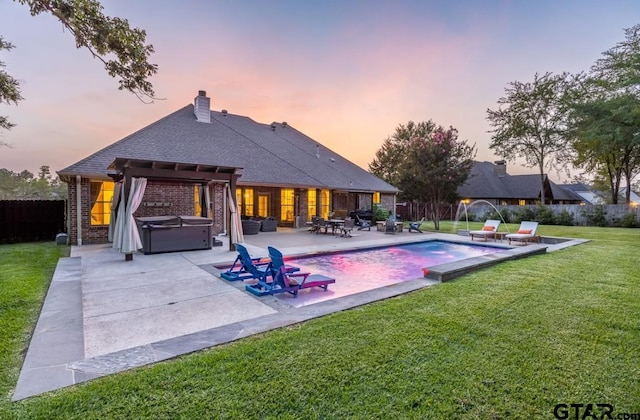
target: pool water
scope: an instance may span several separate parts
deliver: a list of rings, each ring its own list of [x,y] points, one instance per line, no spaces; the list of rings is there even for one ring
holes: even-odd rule
[[[290,260],[290,264],[300,267],[304,272],[319,273],[334,277],[337,281],[356,278],[361,279],[384,277],[386,281],[395,282],[423,277],[423,269],[446,263],[453,262],[477,256],[496,253],[506,250],[502,248],[467,244],[461,244],[443,241],[429,241],[425,242],[387,247],[320,255],[309,257],[303,257]]]

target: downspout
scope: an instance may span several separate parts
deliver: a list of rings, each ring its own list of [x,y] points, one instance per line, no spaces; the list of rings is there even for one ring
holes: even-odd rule
[[[81,197],[81,176],[76,174],[76,216],[77,238],[77,245],[82,247],[82,207],[81,202],[82,204]]]

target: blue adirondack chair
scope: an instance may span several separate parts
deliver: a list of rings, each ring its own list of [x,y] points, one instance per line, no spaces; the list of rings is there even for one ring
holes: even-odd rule
[[[266,282],[267,277],[271,275],[270,262],[268,261],[262,261],[262,258],[252,258],[249,253],[246,247],[240,244],[236,244],[236,248],[238,255],[232,266],[226,271],[220,274],[221,277],[229,281],[234,281],[252,279],[264,280]]]
[[[330,283],[335,283],[335,279],[319,274],[303,273],[296,270],[292,270],[289,266],[285,265],[283,255],[280,251],[275,248],[269,246],[268,249],[271,260],[272,277],[273,281],[271,283],[263,285],[259,284],[254,286],[245,286],[251,293],[263,295],[287,292],[297,297],[298,291],[302,289],[314,287],[320,287],[326,291]]]
[[[267,266],[268,274],[261,278],[259,278],[256,284],[244,286],[246,290],[258,296],[262,296],[267,295],[284,292],[291,292],[297,287],[289,288],[280,283],[276,283],[274,280],[274,276],[281,270],[288,273],[298,272],[301,269],[299,267],[291,266],[284,263],[284,259],[282,253],[274,248],[268,246],[270,261],[268,268]]]

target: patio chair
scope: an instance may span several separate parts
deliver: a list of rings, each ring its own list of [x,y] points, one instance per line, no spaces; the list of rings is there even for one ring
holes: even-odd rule
[[[355,224],[359,226],[357,230],[362,230],[367,229],[369,232],[371,228],[371,224],[370,222],[360,218],[356,213],[355,216]]]
[[[328,221],[323,218],[319,218],[318,221],[318,226],[316,230],[315,231],[316,234],[321,232],[321,230],[324,230],[325,235],[331,227],[331,225]]]
[[[352,237],[351,233],[352,233],[355,223],[353,219],[348,218],[347,220],[346,218],[341,228],[341,237]]]
[[[270,276],[271,272],[269,267],[270,263],[269,261],[264,261],[259,257],[255,258],[251,257],[246,247],[240,244],[236,244],[236,248],[238,255],[230,268],[226,271],[221,273],[220,276],[224,279],[231,281],[254,279],[262,280],[266,281],[266,277]]]
[[[538,222],[528,221],[522,221],[519,228],[516,233],[504,235],[509,241],[510,246],[512,241],[521,242],[525,245],[531,241],[535,241],[539,242],[540,237],[536,235],[536,231],[538,226]]]
[[[485,242],[490,238],[495,238],[495,234],[497,231],[501,223],[499,220],[487,219],[485,223],[481,230],[476,230],[468,232],[473,242],[474,237],[478,237],[483,238]]]
[[[313,216],[311,222],[311,227],[309,228],[309,232],[313,233],[317,233],[319,231],[320,227],[320,217],[316,216]]]
[[[389,217],[385,222],[385,234],[395,234],[396,230],[396,223],[394,218],[393,217]]]
[[[423,232],[420,227],[421,225],[425,220],[424,216],[420,221],[414,222],[410,222],[408,226],[408,231],[410,232],[415,231],[419,233],[423,233]]]

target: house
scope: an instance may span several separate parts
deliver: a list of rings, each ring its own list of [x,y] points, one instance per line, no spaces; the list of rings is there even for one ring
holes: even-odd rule
[[[601,195],[593,191],[590,187],[585,184],[581,183],[574,184],[560,184],[559,186],[564,189],[568,190],[579,196],[584,204],[605,204],[605,201]]]
[[[507,173],[505,160],[493,162],[475,162],[469,178],[457,191],[459,196],[464,200],[486,200],[495,205],[519,205],[538,204],[541,200],[541,183],[539,174],[511,175]],[[544,175],[544,192],[546,204],[578,204],[582,202],[582,198],[571,191],[563,189]]]
[[[228,226],[227,200],[234,196],[241,216],[261,218],[274,217],[279,226],[301,226],[315,215],[327,218],[334,210],[344,214],[357,209],[371,209],[374,203],[393,210],[395,206],[396,188],[329,149],[285,122],[259,123],[245,116],[232,114],[226,110],[213,111],[205,91],[199,91],[193,103],[178,110],[58,172],[59,177],[68,184],[69,196],[67,214],[69,236],[72,244],[107,242],[115,184],[127,173],[148,178],[142,202],[134,216],[191,215],[206,214],[213,219],[213,232],[225,232]],[[210,203],[210,211],[203,212],[204,202]]]

